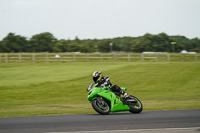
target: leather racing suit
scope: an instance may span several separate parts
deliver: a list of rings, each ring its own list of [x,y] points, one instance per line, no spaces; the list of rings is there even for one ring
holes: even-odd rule
[[[125,95],[129,95],[124,91],[120,88],[120,87],[116,85],[112,85],[112,82],[111,84],[110,80],[108,76],[102,76],[101,80],[98,82],[97,81],[96,87],[103,87],[108,86],[111,90],[112,91],[116,93],[116,94],[120,96],[122,93],[125,97]]]

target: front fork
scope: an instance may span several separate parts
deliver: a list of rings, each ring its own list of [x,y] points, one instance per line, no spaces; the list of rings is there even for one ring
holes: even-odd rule
[[[100,96],[99,96],[96,98],[98,103],[101,104],[103,103],[103,99],[102,101],[103,98]]]

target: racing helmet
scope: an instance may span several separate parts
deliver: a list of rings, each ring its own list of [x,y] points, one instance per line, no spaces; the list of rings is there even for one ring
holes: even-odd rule
[[[102,72],[98,71],[95,71],[92,75],[92,77],[95,83],[99,82],[102,78]]]

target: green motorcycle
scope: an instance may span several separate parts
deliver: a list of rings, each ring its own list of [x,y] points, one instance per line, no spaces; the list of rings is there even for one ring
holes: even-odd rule
[[[130,96],[128,99],[128,100],[122,97],[120,97],[120,95],[111,91],[108,86],[102,87],[104,88],[95,87],[95,84],[91,84],[87,89],[88,93],[88,99],[91,103],[94,110],[100,114],[105,115],[109,114],[111,112],[125,111],[129,111],[132,113],[139,113],[142,111],[143,107],[143,106],[140,100],[134,96]],[[122,87],[120,88],[124,91],[128,90],[126,89],[128,88]]]

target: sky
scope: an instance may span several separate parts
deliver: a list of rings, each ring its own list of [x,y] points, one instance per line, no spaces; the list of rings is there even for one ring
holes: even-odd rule
[[[0,0],[0,40],[7,36],[7,34],[11,32],[25,37],[30,38],[34,35],[46,32],[50,32],[58,39],[74,39],[76,36],[80,39],[102,39],[128,36],[133,37],[142,36],[147,33],[154,34],[158,34],[163,32],[169,35],[181,35],[191,39],[196,37],[200,38],[200,0]]]

